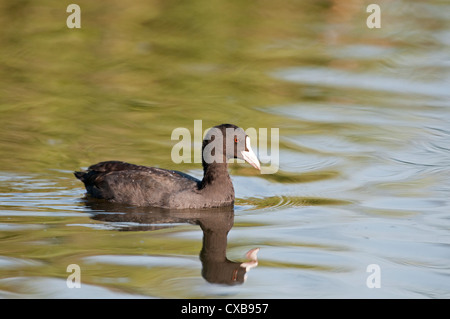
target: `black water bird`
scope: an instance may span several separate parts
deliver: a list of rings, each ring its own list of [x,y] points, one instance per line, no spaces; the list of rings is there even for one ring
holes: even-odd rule
[[[243,129],[231,124],[221,124],[210,129],[203,140],[202,151],[202,162],[204,174],[203,179],[199,180],[187,174],[177,171],[131,164],[119,161],[106,161],[90,166],[86,172],[75,172],[74,175],[84,183],[89,196],[117,203],[141,206],[147,206],[176,209],[224,207],[234,205],[234,189],[227,168],[227,161],[232,158],[243,159],[256,168],[260,170],[260,164],[250,145],[250,139]]]

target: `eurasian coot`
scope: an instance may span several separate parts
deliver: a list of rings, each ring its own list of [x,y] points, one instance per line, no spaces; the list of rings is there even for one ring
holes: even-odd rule
[[[201,181],[187,174],[177,171],[131,164],[119,161],[106,161],[90,166],[86,172],[75,172],[74,175],[84,183],[88,194],[93,197],[108,200],[112,202],[140,206],[150,206],[175,209],[204,208],[230,206],[234,204],[234,189],[227,168],[227,160],[234,158],[243,159],[256,168],[260,170],[260,164],[250,145],[250,139],[245,133],[243,129],[231,124],[222,124],[210,129],[203,140],[202,151],[202,161],[204,176]]]

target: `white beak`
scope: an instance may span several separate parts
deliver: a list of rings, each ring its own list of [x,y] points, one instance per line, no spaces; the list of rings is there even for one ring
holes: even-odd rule
[[[255,168],[259,170],[261,169],[260,167],[260,163],[254,152],[252,151],[250,143],[250,139],[247,135],[246,138],[246,149],[248,149],[248,151],[242,151],[241,154],[242,154],[245,161],[246,161]]]

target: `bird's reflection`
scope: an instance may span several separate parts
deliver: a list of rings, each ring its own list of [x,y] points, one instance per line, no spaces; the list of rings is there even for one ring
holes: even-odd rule
[[[230,285],[241,284],[245,281],[247,272],[258,264],[257,256],[258,248],[253,249],[246,253],[247,262],[236,262],[229,260],[226,256],[227,240],[227,236],[234,223],[234,211],[233,207],[198,210],[174,210],[149,207],[135,207],[112,203],[101,200],[86,198],[85,205],[89,208],[94,220],[116,223],[134,223],[135,225],[123,228],[121,230],[138,231],[150,231],[174,226],[171,224],[184,223],[199,225],[203,233],[202,248],[200,252],[200,260],[202,264],[202,275],[205,280],[211,283],[227,284]]]

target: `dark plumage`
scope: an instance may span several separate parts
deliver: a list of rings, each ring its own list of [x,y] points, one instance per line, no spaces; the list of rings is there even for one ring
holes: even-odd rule
[[[84,183],[88,194],[93,197],[119,203],[141,206],[150,206],[175,209],[220,207],[234,205],[234,189],[227,168],[227,160],[233,158],[243,159],[259,170],[261,165],[250,147],[249,138],[241,128],[230,124],[222,124],[211,129],[204,138],[202,149],[202,161],[204,176],[201,181],[187,174],[177,171],[136,165],[118,161],[107,161],[90,166],[86,172],[75,172],[74,175]]]

